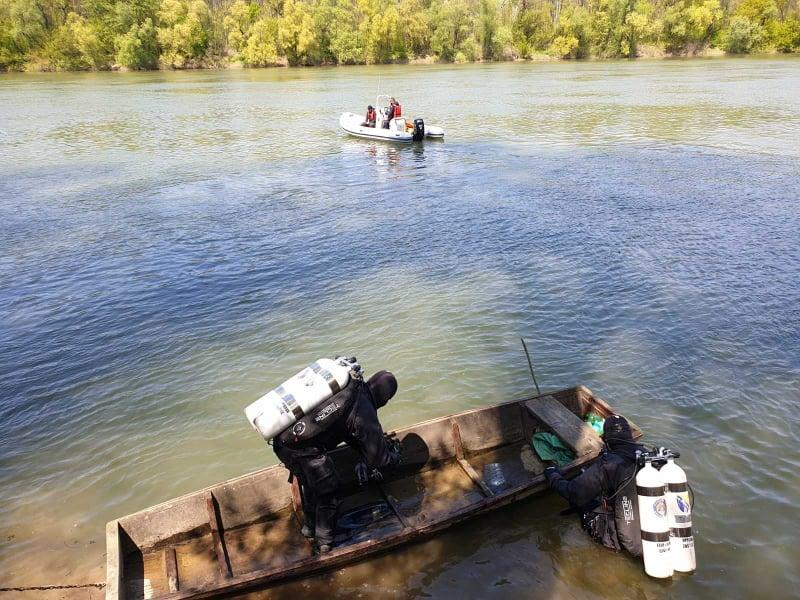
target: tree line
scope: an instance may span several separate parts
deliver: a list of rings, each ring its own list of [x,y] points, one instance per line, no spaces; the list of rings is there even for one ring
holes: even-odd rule
[[[665,54],[674,55],[696,54],[713,47],[729,53],[800,52],[800,0],[257,0],[0,0],[0,70],[82,70],[216,67],[238,62],[247,67],[286,65],[367,64],[430,60],[457,62],[527,59],[542,56],[561,58],[615,58]]]

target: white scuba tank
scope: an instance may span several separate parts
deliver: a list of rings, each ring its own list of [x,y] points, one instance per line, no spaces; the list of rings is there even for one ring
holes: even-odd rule
[[[687,479],[684,470],[670,458],[659,471],[664,478],[667,488],[666,498],[670,531],[672,565],[675,571],[682,572],[693,572],[696,567],[696,558],[692,530],[691,509]]]
[[[646,573],[652,577],[661,578],[671,577],[673,573],[670,551],[670,533],[665,494],[665,484],[663,475],[651,465],[648,461],[637,474],[636,479],[643,556]]]
[[[289,427],[321,403],[340,391],[349,383],[351,371],[360,372],[360,366],[354,360],[343,358],[332,359],[321,358],[251,404],[245,410],[246,416],[255,429],[268,441]]]

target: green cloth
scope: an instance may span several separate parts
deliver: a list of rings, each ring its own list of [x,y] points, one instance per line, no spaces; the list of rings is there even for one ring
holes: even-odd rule
[[[604,418],[593,413],[590,413],[586,415],[585,421],[598,435],[603,436],[603,431],[604,423],[605,419]]]
[[[534,433],[532,440],[532,444],[539,456],[544,461],[554,461],[559,467],[567,464],[574,460],[575,456],[574,452],[570,449],[554,434],[545,432]]]

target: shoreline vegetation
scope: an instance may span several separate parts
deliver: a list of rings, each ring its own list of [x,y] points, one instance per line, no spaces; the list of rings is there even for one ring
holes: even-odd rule
[[[411,63],[458,63],[495,61],[697,56],[775,52],[800,52],[800,0],[259,0],[0,0],[0,71],[134,70]]]

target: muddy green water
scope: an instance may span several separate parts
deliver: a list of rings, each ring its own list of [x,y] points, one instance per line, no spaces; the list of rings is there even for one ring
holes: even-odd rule
[[[788,598],[800,589],[798,413],[800,398],[800,59],[776,58],[125,74],[0,75],[0,586],[104,579],[104,522],[187,492],[275,462],[241,412],[249,402],[319,355],[356,354],[369,372],[388,367],[398,375],[401,393],[382,413],[389,428],[529,393],[531,386],[518,336],[529,338],[542,388],[587,385],[644,427],[649,441],[678,447],[697,495],[695,532],[698,572],[663,584],[646,579],[639,564],[589,544],[575,521],[557,515],[564,503],[548,497],[528,501],[389,556],[270,592],[278,597],[323,593],[325,597]],[[447,128],[446,142],[399,148],[348,139],[336,129],[339,112],[362,110],[379,89],[399,97],[406,112]]]

